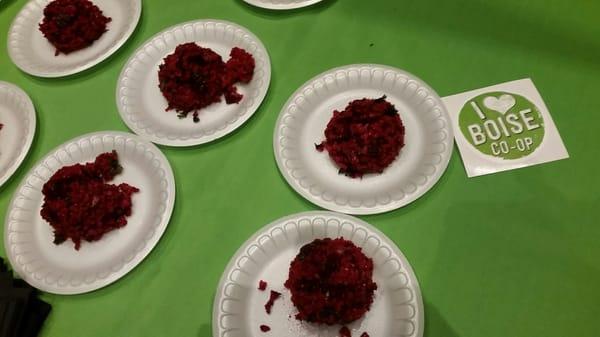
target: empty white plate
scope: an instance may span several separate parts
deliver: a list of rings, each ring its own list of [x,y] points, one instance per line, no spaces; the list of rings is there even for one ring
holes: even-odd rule
[[[42,77],[59,77],[74,74],[92,67],[109,57],[123,45],[134,31],[140,18],[142,7],[142,0],[91,0],[105,15],[113,20],[107,24],[108,31],[90,46],[81,50],[66,55],[62,54],[55,56],[55,47],[49,43],[39,30],[39,25],[42,21],[44,8],[52,0],[30,0],[18,14],[11,25],[8,36],[8,53],[13,62],[23,71],[32,75]]]
[[[16,171],[25,158],[30,148],[35,135],[36,123],[36,113],[32,101],[26,93],[15,85],[6,82],[0,81],[0,124],[5,125],[0,131],[0,186],[2,186]]]
[[[308,6],[322,1],[324,0],[243,0],[247,3],[259,7],[269,9],[279,10],[283,10],[299,8]]]
[[[155,145],[129,133],[107,131],[85,135],[69,141],[52,151],[37,164],[23,180],[13,196],[6,215],[4,237],[5,248],[12,267],[26,282],[43,291],[59,294],[77,294],[92,291],[114,282],[129,272],[147,256],[159,240],[166,228],[172,212],[175,198],[175,184],[172,170],[166,158]],[[54,236],[51,226],[41,217],[40,212],[43,202],[42,187],[57,170],[70,164],[92,162],[100,153],[116,150],[123,170],[111,183],[116,184],[125,182],[140,189],[132,197],[133,207],[131,216],[127,218],[127,225],[106,234],[98,241],[92,242],[82,241],[80,249],[76,251],[70,239],[58,245],[53,244]]]
[[[433,187],[445,170],[453,150],[453,133],[447,112],[439,97],[426,83],[404,71],[383,65],[350,65],[328,71],[310,80],[293,94],[283,108],[277,121],[274,133],[274,152],[279,169],[289,184],[306,199],[326,209],[351,214],[375,214],[397,209],[417,199]],[[381,174],[372,174],[359,178],[351,178],[339,173],[336,164],[331,160],[327,151],[319,152],[314,147],[325,139],[324,131],[335,110],[342,110],[353,100],[365,98],[378,98],[387,95],[387,100],[396,106],[405,127],[405,144],[396,160]]]
[[[340,326],[326,327],[297,321],[294,316],[297,312],[291,300],[291,293],[283,286],[288,276],[290,264],[302,246],[318,238],[335,238],[342,237],[360,247],[365,255],[373,259],[374,265],[373,278],[378,287],[371,308],[363,318],[347,325],[352,330],[352,336],[359,336],[365,331],[374,337],[422,337],[424,329],[424,311],[419,285],[408,261],[394,243],[382,233],[370,225],[354,217],[330,212],[307,212],[293,215],[277,220],[260,230],[244,243],[231,259],[221,278],[213,306],[213,337],[258,337],[271,336],[302,337],[309,336],[338,337]],[[282,297],[276,301],[270,315],[266,314],[264,306],[269,297],[270,289],[282,293]],[[266,281],[268,285],[266,292],[257,290],[260,279]],[[264,324],[272,328],[268,334],[261,332],[259,327]]]
[[[116,94],[117,104],[121,117],[130,129],[139,135],[156,143],[171,146],[191,146],[206,143],[229,134],[239,127],[253,115],[262,102],[268,90],[271,76],[271,67],[267,50],[259,39],[247,29],[230,22],[215,20],[201,20],[179,24],[157,34],[136,51],[124,67],[118,80]],[[199,123],[193,123],[191,113],[185,118],[178,118],[175,110],[165,111],[168,105],[159,88],[158,72],[159,66],[167,55],[172,54],[179,44],[194,42],[203,47],[212,49],[226,61],[232,48],[239,47],[253,55],[256,64],[253,78],[249,84],[237,84],[238,91],[245,97],[237,104],[226,104],[224,100],[199,110]]]

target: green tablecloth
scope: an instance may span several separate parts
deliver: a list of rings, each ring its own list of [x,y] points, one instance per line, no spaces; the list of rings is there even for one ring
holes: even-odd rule
[[[212,302],[217,282],[229,258],[248,237],[266,223],[289,214],[318,208],[298,196],[282,179],[273,160],[272,135],[277,115],[290,94],[306,80],[329,68],[352,63],[381,63],[403,68],[421,77],[443,96],[519,78],[532,77],[546,101],[570,153],[572,159],[468,180],[456,149],[446,173],[433,190],[409,206],[387,214],[361,217],[392,237],[410,261],[423,289],[427,337],[562,337],[566,336],[591,337],[600,335],[600,245],[598,149],[595,123],[600,123],[600,1],[519,0],[462,0],[445,3],[437,0],[326,0],[317,6],[290,12],[265,11],[249,7],[239,0],[145,0],[141,23],[131,39],[111,58],[87,72],[64,79],[39,79],[20,72],[10,61],[5,50],[7,31],[14,17],[26,0],[5,0],[0,3],[0,79],[17,84],[29,93],[37,108],[39,127],[31,152],[20,170],[0,191],[0,219],[4,218],[11,194],[29,169],[50,149],[80,134],[102,130],[128,130],[118,116],[115,103],[115,86],[119,72],[129,56],[146,39],[168,26],[198,18],[216,18],[237,22],[259,35],[271,54],[273,74],[269,95],[255,116],[231,137],[199,147],[182,149],[162,148],[173,166],[177,183],[177,200],[171,223],[158,245],[143,263],[115,284],[89,294],[74,296],[42,295],[54,307],[41,336],[210,336]]]

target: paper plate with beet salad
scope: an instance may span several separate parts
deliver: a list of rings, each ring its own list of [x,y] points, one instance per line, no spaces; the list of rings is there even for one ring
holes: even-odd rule
[[[20,88],[10,83],[0,81],[0,188],[7,182],[16,171],[26,157],[35,136],[36,124],[36,114],[34,106],[28,95]]]
[[[231,259],[222,276],[217,290],[213,307],[213,337],[235,336],[254,337],[283,336],[292,337],[318,336],[329,337],[368,337],[393,336],[422,337],[424,329],[424,313],[419,284],[409,263],[396,245],[382,233],[367,223],[347,215],[321,211],[295,214],[275,221],[257,232],[243,244]]]
[[[445,171],[453,150],[453,135],[448,115],[440,98],[428,85],[413,75],[398,69],[381,65],[350,65],[328,71],[310,80],[294,93],[283,107],[276,124],[273,143],[276,161],[283,176],[293,189],[308,200],[326,209],[351,214],[373,214],[387,212],[404,206],[422,196],[433,187]]]
[[[47,77],[59,77],[74,74],[90,68],[108,58],[124,44],[134,31],[141,16],[142,0],[30,0],[17,15],[10,28],[8,36],[8,52],[12,60],[21,70],[34,76]]]
[[[259,7],[268,9],[279,10],[284,10],[295,9],[312,5],[320,2],[324,0],[243,0],[247,3]]]
[[[77,294],[92,291],[114,282],[129,272],[144,259],[158,242],[168,224],[174,206],[175,190],[173,172],[166,158],[155,145],[132,134],[112,131],[89,134],[76,138],[60,146],[45,157],[31,170],[18,187],[10,203],[5,221],[4,242],[7,255],[14,269],[26,282],[43,291],[59,294]]]
[[[270,83],[271,69],[268,53],[261,41],[245,28],[230,22],[215,20],[202,20],[179,24],[154,36],[135,52],[123,69],[117,84],[116,99],[121,117],[130,129],[139,135],[156,143],[171,146],[192,146],[209,142],[231,133],[247,121],[257,110],[266,95]]]

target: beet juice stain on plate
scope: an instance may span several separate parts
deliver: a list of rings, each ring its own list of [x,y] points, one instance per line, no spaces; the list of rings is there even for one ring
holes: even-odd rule
[[[62,0],[46,1],[30,0],[17,15],[9,29],[8,40],[8,51],[11,59],[23,72],[40,77],[58,77],[71,75],[93,67],[109,57],[123,45],[135,30],[141,16],[142,0]]]
[[[170,146],[192,146],[207,143],[233,132],[240,127],[257,111],[268,91],[271,75],[271,67],[268,53],[261,41],[247,29],[234,23],[217,20],[200,20],[180,24],[169,28],[151,38],[133,54],[124,67],[118,80],[116,96],[118,109],[122,119],[133,132],[155,143]],[[191,114],[192,118],[177,118],[177,113],[181,117]]]
[[[222,336],[231,331],[242,331],[246,337],[273,336],[299,337],[320,335],[337,336],[341,327],[346,326],[353,336],[358,337],[365,333],[372,336],[391,336],[401,330],[408,337],[423,337],[424,311],[418,283],[409,263],[394,243],[377,229],[357,218],[337,213],[320,211],[295,214],[275,221],[261,229],[240,247],[229,262],[222,275],[215,297],[213,308],[213,336]],[[281,293],[270,313],[265,312],[264,306],[271,290]],[[268,280],[267,291],[260,291],[260,280]],[[268,326],[271,331],[263,332],[260,328],[261,324]],[[352,290],[351,299],[346,301],[343,296]],[[327,276],[316,281],[314,274]],[[333,300],[328,302],[327,291]]]
[[[290,186],[306,199],[319,206],[334,211],[352,214],[376,214],[394,210],[413,202],[429,191],[444,173],[452,153],[453,145],[453,135],[449,118],[441,99],[428,85],[413,75],[402,70],[382,65],[357,64],[345,66],[326,71],[302,85],[288,100],[281,111],[275,127],[273,145],[278,168]]]

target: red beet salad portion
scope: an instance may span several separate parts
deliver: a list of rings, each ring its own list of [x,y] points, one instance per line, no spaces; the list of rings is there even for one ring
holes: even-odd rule
[[[89,0],[53,0],[45,7],[43,21],[39,24],[39,29],[45,37],[56,49],[55,56],[61,53],[67,54],[87,47],[91,45],[97,40],[108,30],[107,25],[112,19],[103,15],[103,12]]]
[[[375,173],[381,173],[396,159],[404,145],[405,129],[396,108],[386,100],[386,96],[376,99],[362,99],[353,101],[342,111],[335,110],[325,130],[325,141],[315,146],[319,152],[327,150],[331,159],[335,162],[339,169],[339,173],[354,178],[359,178],[366,174]]]
[[[52,227],[54,231],[54,244],[60,244],[70,238],[74,243],[76,251],[80,248],[82,239],[89,242],[100,240],[103,235],[115,229],[123,227],[127,224],[127,218],[132,212],[132,194],[140,189],[124,183],[118,185],[108,184],[114,177],[122,172],[116,151],[100,154],[94,162],[63,167],[57,171],[43,187],[44,202],[40,214]]]
[[[324,239],[317,239],[301,248],[299,253],[291,263],[289,270],[289,276],[284,286],[291,291],[291,299],[297,310],[296,319],[304,321],[329,325],[350,323],[360,318],[370,309],[377,286],[373,281],[373,261],[364,255],[361,249],[356,246],[351,242],[341,238],[333,239],[328,238]]]
[[[159,87],[168,104],[167,111],[175,110],[180,118],[184,118],[192,111],[194,122],[199,122],[198,110],[220,101],[223,95],[227,104],[239,103],[243,97],[237,90],[235,83],[249,83],[253,78],[255,63],[253,56],[244,50],[236,47],[231,50],[229,60],[225,63],[220,55],[209,48],[204,48],[194,43],[186,43],[178,46],[172,54],[168,55],[160,66],[158,74],[159,80]]]

